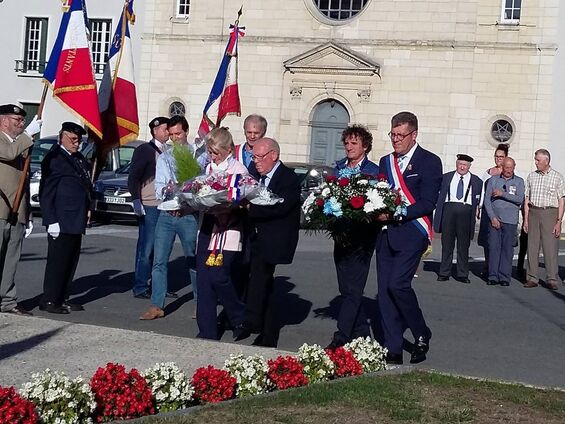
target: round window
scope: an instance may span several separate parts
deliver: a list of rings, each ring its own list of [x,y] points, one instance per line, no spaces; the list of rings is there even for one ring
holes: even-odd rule
[[[507,143],[512,137],[514,132],[514,128],[512,124],[508,120],[504,119],[499,119],[494,121],[491,127],[491,135],[493,139],[500,143]]]
[[[353,17],[363,10],[369,0],[313,0],[313,2],[318,11],[331,20],[336,21],[340,21],[349,19]]]
[[[169,109],[169,116],[175,116],[179,115],[184,116],[186,112],[186,110],[184,104],[178,101],[175,101],[170,104]]]

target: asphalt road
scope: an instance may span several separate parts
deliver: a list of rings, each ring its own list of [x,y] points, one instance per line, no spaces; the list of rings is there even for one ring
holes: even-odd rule
[[[435,241],[433,252],[422,264],[414,283],[424,313],[433,332],[428,359],[420,367],[467,375],[528,383],[532,385],[565,387],[565,284],[556,293],[543,288],[525,289],[514,279],[510,287],[488,286],[477,276],[482,268],[482,250],[472,244],[471,285],[454,282],[436,282],[437,259],[441,249]],[[191,287],[186,285],[186,268],[178,241],[172,254],[169,272],[170,288],[179,292],[179,299],[167,299],[166,318],[148,322],[137,319],[149,305],[149,301],[132,298],[131,290],[137,227],[130,224],[110,225],[91,228],[83,239],[82,253],[72,291],[72,301],[85,305],[86,311],[60,316],[39,311],[37,307],[41,293],[47,245],[45,233],[36,218],[36,228],[30,238],[25,240],[17,278],[19,296],[24,308],[33,309],[35,315],[74,322],[193,338],[197,333],[196,321],[191,318],[194,306]],[[327,345],[334,331],[339,301],[332,257],[332,243],[323,235],[309,235],[302,233],[294,264],[277,268],[277,314],[280,325],[279,349],[295,351],[303,342]],[[376,280],[373,268],[366,289],[366,305],[371,312],[376,312]],[[561,278],[565,276],[565,257],[560,255]],[[221,341],[232,343],[231,333],[226,333]],[[565,245],[562,240],[561,254],[565,255]],[[251,344],[252,338],[239,344]]]

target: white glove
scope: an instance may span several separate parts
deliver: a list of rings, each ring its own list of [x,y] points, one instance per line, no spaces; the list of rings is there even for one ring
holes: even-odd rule
[[[133,204],[134,214],[140,217],[145,215],[145,211],[140,199],[135,199],[134,201],[133,199]]]
[[[32,233],[33,229],[33,222],[30,220],[27,225],[25,229],[24,238],[28,238],[31,233]]]
[[[59,236],[60,232],[60,227],[58,223],[54,223],[49,225],[47,231],[50,236],[55,239]]]
[[[39,120],[37,115],[35,115],[33,119],[27,127],[26,126],[25,132],[31,137],[37,134],[41,131],[42,122],[43,122],[40,118]]]

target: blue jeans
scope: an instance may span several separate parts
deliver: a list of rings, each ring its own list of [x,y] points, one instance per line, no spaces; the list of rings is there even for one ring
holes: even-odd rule
[[[181,242],[184,254],[188,264],[190,281],[192,287],[195,300],[197,296],[196,271],[196,242],[198,226],[196,216],[191,214],[180,217],[173,216],[162,210],[157,223],[155,234],[155,241],[154,260],[152,274],[152,290],[151,303],[160,308],[164,307],[168,281],[167,273],[169,260],[173,247],[176,235],[178,235]]]
[[[512,264],[514,248],[514,243],[516,235],[517,224],[501,223],[501,228],[497,230],[492,225],[489,229],[489,274],[488,279],[497,282],[510,282],[512,277]]]
[[[138,239],[136,251],[135,266],[135,276],[133,288],[133,294],[137,295],[149,290],[149,278],[151,277],[152,261],[152,257],[154,249],[155,231],[160,212],[156,206],[144,206],[146,215],[138,218]]]

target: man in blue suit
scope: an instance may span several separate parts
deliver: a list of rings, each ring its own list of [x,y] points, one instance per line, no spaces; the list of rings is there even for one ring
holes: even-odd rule
[[[442,258],[437,281],[448,281],[451,273],[454,246],[457,239],[457,266],[455,280],[464,283],[471,283],[468,277],[469,271],[469,246],[474,234],[476,217],[480,203],[483,183],[481,179],[469,171],[474,158],[465,154],[457,154],[456,170],[444,174],[434,219],[434,231],[441,234]]]
[[[88,162],[78,150],[81,138],[86,132],[81,126],[72,122],[63,122],[59,137],[59,142],[51,149],[42,162],[42,171],[39,194],[43,225],[47,227],[48,239],[48,250],[44,281],[44,291],[39,308],[50,313],[68,314],[70,310],[83,310],[82,306],[68,303],[64,297],[73,279],[80,253],[82,234],[84,234],[87,222],[87,215],[91,201],[91,185]]]
[[[379,218],[384,224],[383,229],[377,236],[376,250],[377,258],[378,297],[385,346],[388,350],[387,362],[393,364],[402,364],[403,332],[409,327],[415,340],[410,362],[417,363],[424,361],[429,348],[431,332],[427,326],[416,296],[411,284],[422,255],[428,248],[432,235],[431,223],[442,179],[442,164],[438,156],[420,147],[416,141],[418,133],[418,119],[412,112],[401,112],[392,117],[389,135],[394,152],[381,158],[379,168],[393,187],[401,190],[403,201],[394,214],[382,214]]]

